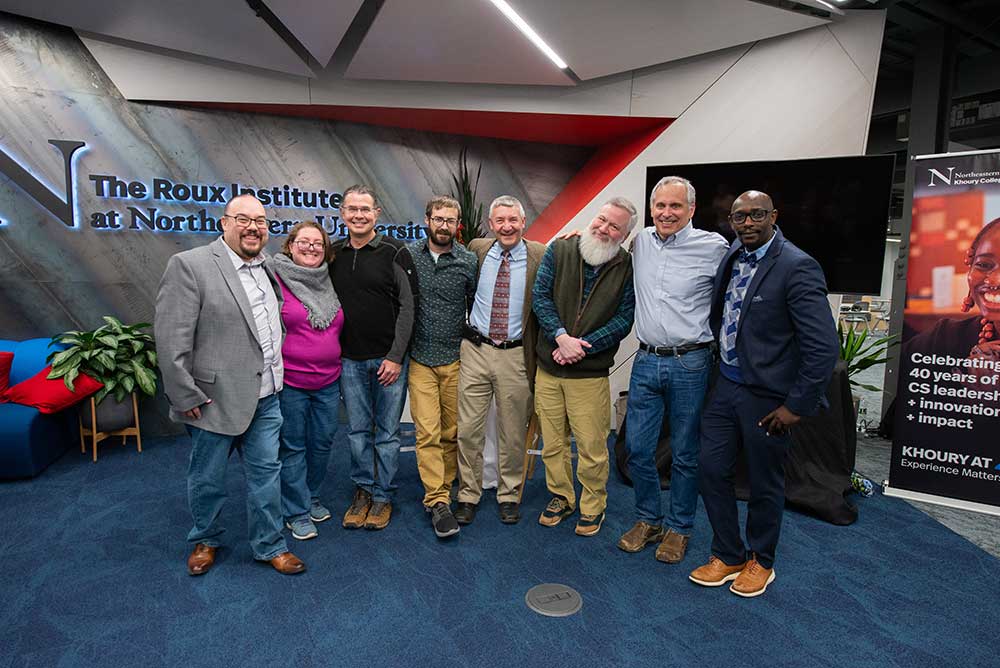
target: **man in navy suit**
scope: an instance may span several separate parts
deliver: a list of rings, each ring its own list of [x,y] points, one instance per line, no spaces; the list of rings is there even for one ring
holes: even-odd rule
[[[813,415],[825,401],[825,392],[839,353],[839,341],[828,301],[825,280],[818,262],[783,237],[776,225],[777,213],[768,194],[749,190],[734,201],[729,219],[737,237],[719,268],[714,283],[711,325],[720,342],[720,376],[703,414],[700,461],[700,490],[714,533],[709,562],[692,572],[689,579],[704,586],[719,586],[732,580],[731,592],[748,598],[762,594],[775,577],[773,566],[784,506],[785,456],[791,442],[789,430],[804,415]],[[740,449],[745,450],[751,491],[746,532],[750,555],[741,538],[732,474]]]

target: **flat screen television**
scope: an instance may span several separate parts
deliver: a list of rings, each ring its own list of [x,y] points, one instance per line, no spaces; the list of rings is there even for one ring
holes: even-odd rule
[[[730,242],[735,238],[727,219],[737,195],[752,189],[770,194],[778,213],[777,225],[786,237],[817,260],[824,271],[829,291],[833,293],[880,294],[894,163],[894,155],[768,161],[652,166],[647,168],[646,193],[663,177],[675,175],[690,179],[696,190],[695,227],[722,233]],[[644,204],[646,226],[653,225],[647,200]]]

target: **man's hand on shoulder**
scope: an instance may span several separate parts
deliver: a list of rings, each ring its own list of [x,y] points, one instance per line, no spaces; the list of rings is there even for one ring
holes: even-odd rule
[[[785,405],[781,405],[776,409],[765,416],[758,424],[766,430],[768,435],[786,435],[790,427],[796,424],[800,421],[801,417],[791,412]]]
[[[384,358],[377,372],[377,377],[381,385],[388,387],[398,380],[403,365]]]

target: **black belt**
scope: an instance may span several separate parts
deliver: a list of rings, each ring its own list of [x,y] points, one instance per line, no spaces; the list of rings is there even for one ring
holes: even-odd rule
[[[475,329],[467,324],[463,326],[462,336],[477,346],[485,343],[495,348],[503,350],[517,348],[523,346],[523,339],[510,340],[499,342],[495,342],[488,337],[483,335]]]
[[[659,356],[680,356],[698,350],[711,347],[714,342],[705,342],[690,344],[686,344],[679,346],[650,346],[640,341],[639,348],[644,351]]]

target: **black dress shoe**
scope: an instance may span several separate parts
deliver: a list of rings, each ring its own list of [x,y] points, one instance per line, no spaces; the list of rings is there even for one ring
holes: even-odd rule
[[[473,503],[463,502],[457,502],[454,517],[458,524],[463,525],[468,525],[472,523],[475,517],[477,511],[478,505]]]
[[[499,506],[500,522],[507,524],[515,524],[520,520],[519,508],[519,504],[515,502],[501,502]]]

